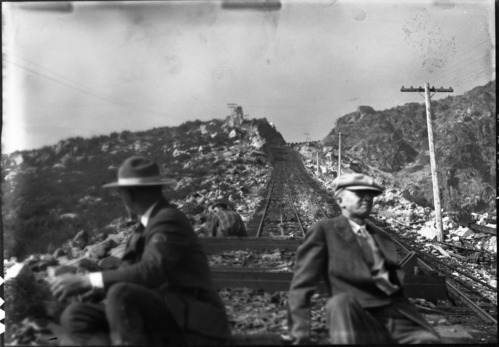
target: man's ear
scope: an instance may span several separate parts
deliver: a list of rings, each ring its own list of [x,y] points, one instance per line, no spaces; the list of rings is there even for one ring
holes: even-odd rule
[[[123,187],[121,187],[120,190],[120,195],[126,205],[127,203],[127,205],[133,201],[133,194],[131,189]]]

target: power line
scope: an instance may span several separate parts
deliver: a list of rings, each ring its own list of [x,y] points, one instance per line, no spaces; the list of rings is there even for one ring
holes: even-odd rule
[[[87,86],[79,82],[73,80],[58,73],[54,71],[44,67],[32,61],[22,57],[18,55],[4,50],[3,53],[6,53],[16,58],[24,61],[50,73],[62,79],[86,89],[95,93],[100,93],[94,89]]]
[[[2,57],[2,60],[6,62],[14,65],[29,72],[30,72],[47,79],[64,86],[78,91],[80,92],[108,102],[122,106],[129,107],[138,111],[153,113],[158,115],[165,116],[162,113],[155,111],[135,106],[135,105],[119,100],[106,97],[95,93],[90,90],[85,90],[80,87],[76,86],[70,84],[39,72],[14,62],[12,62]]]

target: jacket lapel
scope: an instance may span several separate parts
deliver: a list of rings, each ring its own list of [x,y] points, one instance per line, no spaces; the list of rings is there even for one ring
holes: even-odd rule
[[[161,198],[153,209],[149,217],[149,220],[148,225],[150,225],[151,220],[154,218],[157,213],[163,209],[168,207],[169,205],[167,201],[163,198]],[[147,226],[145,229],[147,230]]]
[[[127,242],[124,253],[122,257],[123,262],[124,261],[133,261],[133,260],[137,254],[138,249],[140,242],[141,237],[143,233],[144,229],[143,225],[139,222],[134,232]]]
[[[342,216],[338,218],[338,224],[337,222],[338,232],[339,236],[343,238],[346,243],[351,244],[358,244],[356,240],[356,238],[352,230],[347,218],[343,216]],[[359,248],[360,250],[360,245]]]
[[[368,265],[371,260],[372,263],[372,259],[367,258],[365,252],[361,247],[355,235],[352,230],[349,222],[347,218],[341,215],[338,219],[336,226],[337,226],[338,235],[343,241],[344,248],[343,246],[340,247],[346,250],[353,250],[354,255],[347,251],[351,254],[345,257],[350,258],[355,255],[359,255],[365,262],[366,266],[366,269],[370,269]],[[356,262],[347,262],[352,265]]]
[[[396,278],[396,279],[391,277],[390,280],[395,284],[398,279],[398,284],[402,284],[404,281],[405,274],[403,270],[399,266],[399,262],[397,256],[396,250],[395,243],[391,241],[384,235],[376,231],[371,230],[373,236],[381,252],[385,258],[387,269],[395,267],[395,272],[391,272]]]
[[[377,231],[374,231],[370,230],[371,233],[377,244],[387,263],[392,264],[397,264],[398,262],[397,258],[396,249],[394,243],[387,240],[385,236],[384,235],[380,235]]]

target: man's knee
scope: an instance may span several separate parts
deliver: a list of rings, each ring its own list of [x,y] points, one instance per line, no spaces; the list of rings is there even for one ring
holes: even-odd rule
[[[340,311],[344,311],[352,308],[353,307],[360,307],[360,305],[353,295],[349,293],[340,293],[336,295],[329,299],[326,305],[326,310],[329,312]]]
[[[130,299],[133,295],[134,289],[134,285],[129,283],[124,282],[120,282],[115,284],[110,287],[107,293],[106,298],[107,305],[113,306],[114,304],[123,303]]]
[[[437,344],[442,343],[441,339],[440,338],[436,333],[424,330],[418,330],[401,341],[400,342],[404,344]]]
[[[71,304],[62,312],[61,319],[60,323],[66,331],[70,332],[73,331],[78,330],[79,326],[81,323],[83,317],[84,317],[83,313],[85,310],[85,304],[76,302]]]

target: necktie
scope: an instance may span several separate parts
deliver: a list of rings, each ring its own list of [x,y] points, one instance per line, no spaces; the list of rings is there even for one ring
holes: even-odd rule
[[[361,248],[363,256],[367,263],[370,269],[373,267],[374,263],[373,251],[368,241],[367,230],[366,232],[365,228],[361,227],[358,231],[357,235],[357,239]]]
[[[384,260],[377,264],[380,268],[374,270],[374,252],[371,246],[368,241],[368,234],[364,227],[361,227],[357,233],[357,238],[361,247],[363,254],[364,258],[372,272],[373,280],[377,287],[388,295],[390,295],[399,290],[398,286],[391,283],[389,279],[389,275],[384,265]]]

